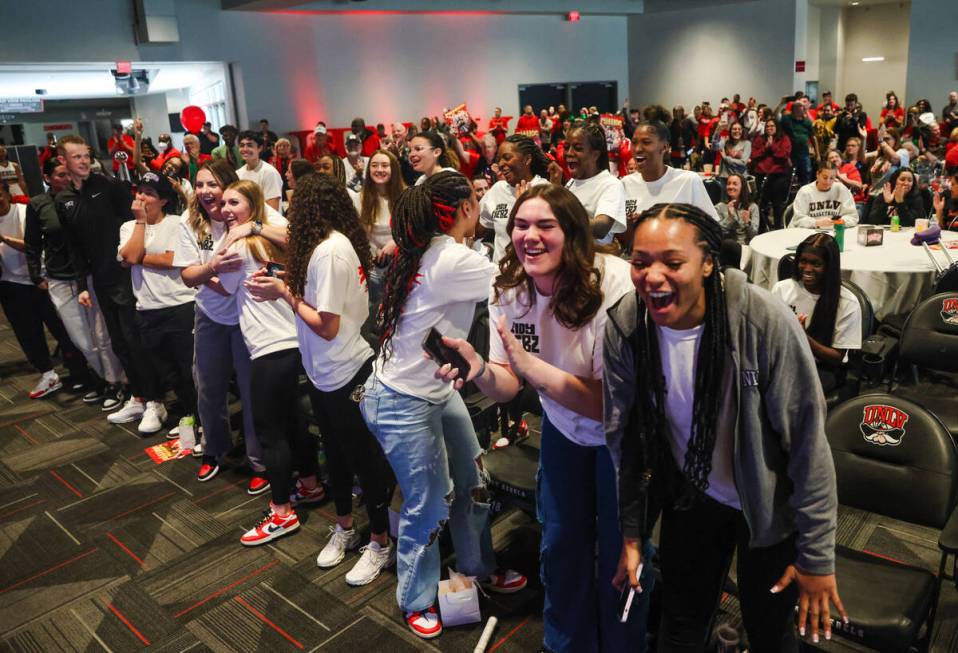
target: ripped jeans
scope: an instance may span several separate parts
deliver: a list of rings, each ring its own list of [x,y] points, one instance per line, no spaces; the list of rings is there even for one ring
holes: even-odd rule
[[[441,571],[438,535],[447,521],[456,553],[458,571],[469,576],[483,577],[495,571],[495,563],[484,477],[475,460],[481,453],[476,434],[464,402],[457,392],[442,404],[433,404],[419,398],[397,392],[379,382],[374,373],[365,383],[365,395],[359,406],[369,428],[381,445],[394,472],[404,499],[399,524],[397,551],[398,584],[396,601],[404,612],[423,611],[435,604]]]

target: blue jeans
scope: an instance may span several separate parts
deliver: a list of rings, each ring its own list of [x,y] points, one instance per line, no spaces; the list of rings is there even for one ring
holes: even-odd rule
[[[445,403],[433,404],[419,398],[399,393],[382,384],[373,373],[365,385],[365,394],[360,406],[364,419],[383,449],[396,477],[404,499],[400,517],[397,547],[398,588],[397,601],[403,612],[424,611],[435,603],[440,572],[439,532],[448,521],[456,554],[458,571],[469,576],[483,577],[493,572],[496,566],[490,531],[489,508],[484,477],[477,463],[481,450],[466,406],[458,393],[453,393]]]
[[[537,477],[538,518],[543,527],[540,556],[540,576],[545,589],[544,618],[544,646],[555,653],[594,653],[645,652],[649,601],[654,581],[651,559],[655,549],[648,540],[643,544],[642,555],[645,562],[640,579],[643,593],[635,595],[627,624],[620,624],[617,612],[619,592],[612,584],[622,548],[623,540],[619,524],[615,470],[607,448],[582,446],[566,439],[544,415],[542,422],[540,462]]]

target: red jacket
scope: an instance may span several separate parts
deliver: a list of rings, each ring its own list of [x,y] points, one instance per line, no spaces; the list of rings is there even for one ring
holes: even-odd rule
[[[367,128],[367,135],[364,137],[362,147],[362,155],[369,158],[375,152],[380,149],[380,140],[376,131],[369,128]]]
[[[790,154],[791,150],[791,141],[787,135],[783,134],[774,140],[770,147],[764,135],[757,135],[752,143],[751,162],[755,173],[765,175],[790,172],[791,168]]]
[[[530,131],[535,131],[537,135],[540,130],[539,118],[534,115],[528,115],[524,114],[519,117],[516,126],[515,133],[520,133]]]
[[[149,166],[154,170],[158,172],[162,170],[163,165],[170,159],[176,157],[181,157],[181,152],[174,147],[170,147],[164,152],[159,154],[149,162]]]

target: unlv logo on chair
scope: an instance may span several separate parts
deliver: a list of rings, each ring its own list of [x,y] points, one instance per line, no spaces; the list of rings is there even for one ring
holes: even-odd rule
[[[943,321],[947,324],[958,325],[958,298],[947,298],[943,300],[940,314]]]
[[[905,434],[905,424],[909,419],[909,415],[895,407],[887,405],[866,405],[863,410],[863,419],[860,425],[860,429],[866,442],[880,446],[898,446]]]

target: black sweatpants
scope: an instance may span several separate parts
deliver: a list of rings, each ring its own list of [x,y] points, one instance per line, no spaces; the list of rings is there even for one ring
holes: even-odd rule
[[[189,302],[177,306],[148,310],[140,310],[136,312],[136,319],[141,341],[152,362],[153,372],[156,376],[161,393],[168,378],[186,415],[197,415],[197,395],[193,377],[195,302]]]
[[[737,579],[744,623],[751,650],[770,653],[798,651],[794,608],[799,594],[795,583],[776,595],[769,591],[796,557],[795,534],[775,546],[749,549],[749,530],[742,512],[706,497],[699,500],[688,510],[667,509],[663,511],[661,537],[659,552],[662,570],[662,616],[658,647],[659,653],[703,652],[713,628],[713,623],[733,554],[737,551]]]
[[[132,394],[146,401],[158,401],[162,399],[160,380],[149,355],[142,343],[136,317],[135,300],[132,293],[132,288],[128,289],[119,286],[111,287],[96,286],[95,290],[97,299],[111,342],[113,350],[129,380]]]
[[[47,292],[35,286],[0,280],[0,305],[26,358],[37,371],[44,373],[53,369],[52,363],[44,329],[44,324],[60,346],[64,362],[74,381],[84,383],[89,380],[88,368],[84,357],[71,341],[63,325]]]
[[[358,474],[364,495],[372,533],[379,534],[388,531],[388,507],[395,485],[393,472],[378,442],[368,429],[360,411],[358,402],[350,397],[357,387],[362,387],[372,371],[373,358],[371,356],[350,381],[337,390],[325,392],[310,385],[309,392],[313,413],[323,436],[333,496],[338,517],[352,514],[352,486],[354,474]],[[310,460],[317,459],[314,453]]]
[[[780,229],[789,226],[783,224],[783,217],[787,202],[792,173],[777,173],[766,175],[761,187],[761,193],[759,201],[761,226],[763,232],[776,229]]]
[[[316,452],[316,441],[307,431],[301,418],[298,403],[299,394],[298,383],[302,367],[301,356],[298,348],[289,348],[254,358],[251,363],[251,400],[254,428],[263,449],[263,461],[266,467],[266,476],[270,483],[273,504],[289,504],[291,491],[291,477],[294,466],[304,477],[315,473],[317,467]]]

